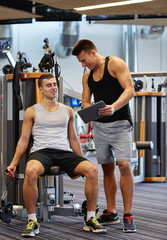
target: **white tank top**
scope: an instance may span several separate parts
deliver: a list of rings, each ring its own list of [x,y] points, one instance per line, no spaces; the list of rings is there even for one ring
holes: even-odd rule
[[[72,150],[69,145],[68,136],[68,122],[70,117],[69,114],[67,107],[63,104],[59,103],[59,107],[57,111],[55,112],[49,112],[44,108],[42,107],[40,103],[38,103],[34,105],[35,111],[35,122],[32,128],[33,144],[33,145],[30,152],[32,153],[41,149],[48,148],[64,150],[68,151],[72,151]]]

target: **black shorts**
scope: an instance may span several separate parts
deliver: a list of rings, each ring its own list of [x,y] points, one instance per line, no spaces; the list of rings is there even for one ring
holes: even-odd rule
[[[88,160],[80,156],[73,152],[55,149],[45,148],[32,153],[31,154],[28,160],[28,161],[32,160],[36,160],[42,163],[43,166],[45,170],[44,174],[45,174],[49,173],[51,166],[60,166],[61,170],[66,173],[72,178],[75,178],[76,174],[75,176],[73,173],[78,164],[86,160],[87,162]]]

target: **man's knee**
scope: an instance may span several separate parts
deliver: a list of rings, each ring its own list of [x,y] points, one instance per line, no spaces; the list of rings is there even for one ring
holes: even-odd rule
[[[103,170],[106,175],[109,175],[115,171],[115,163],[114,162],[112,163],[106,164],[102,164],[102,168]]]
[[[35,160],[32,160],[28,161],[28,162],[26,166],[25,175],[25,176],[29,178],[29,179],[33,179],[38,178],[38,176],[42,175],[44,172],[44,168],[43,166],[39,161]]]
[[[33,168],[28,167],[27,169],[26,167],[25,173],[25,177],[29,180],[33,180],[37,179],[38,175],[36,169],[32,167]]]
[[[91,164],[88,168],[87,172],[86,177],[93,178],[98,178],[98,167],[93,164]]]
[[[91,170],[91,174],[92,172],[96,177],[98,174],[98,167],[92,164]]]
[[[126,161],[118,161],[118,166],[121,174],[123,175],[127,175],[131,174],[131,166],[130,162]]]

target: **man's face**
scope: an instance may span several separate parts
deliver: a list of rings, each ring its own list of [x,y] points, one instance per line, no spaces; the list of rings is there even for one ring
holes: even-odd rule
[[[90,70],[94,69],[95,65],[95,55],[93,50],[89,52],[87,52],[83,50],[84,51],[81,51],[79,55],[77,57],[78,61],[82,64],[82,67],[86,67],[90,69]]]
[[[53,99],[57,97],[57,89],[58,91],[57,84],[55,78],[51,78],[49,79],[43,79],[42,83],[42,87],[40,87],[40,91],[43,93],[46,98],[48,98]]]

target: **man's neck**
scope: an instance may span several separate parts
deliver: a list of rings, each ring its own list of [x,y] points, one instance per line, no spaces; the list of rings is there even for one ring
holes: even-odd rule
[[[105,61],[105,57],[104,57],[99,54],[97,56],[97,61],[96,65],[94,69],[94,71],[98,71],[104,68]]]
[[[44,98],[41,103],[42,106],[46,108],[55,108],[58,104],[57,100],[55,98],[53,99],[46,99]]]

